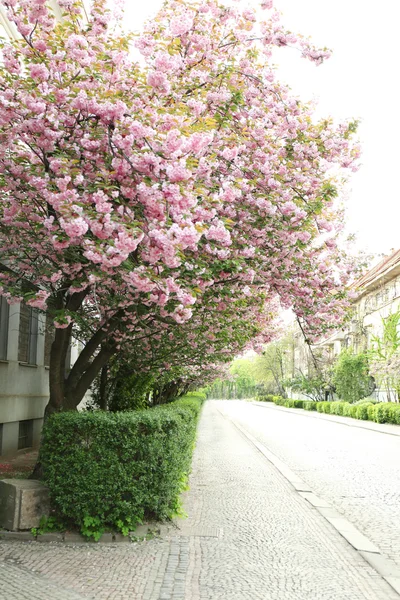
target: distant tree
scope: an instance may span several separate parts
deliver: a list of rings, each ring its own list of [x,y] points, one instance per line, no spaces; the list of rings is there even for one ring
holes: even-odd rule
[[[286,398],[285,382],[288,377],[288,372],[291,368],[292,357],[293,337],[292,332],[288,332],[278,340],[270,343],[265,346],[262,353],[255,362],[255,366],[254,373],[257,381],[273,388],[274,392]]]
[[[336,393],[341,400],[352,403],[370,395],[372,391],[371,384],[371,378],[369,371],[368,356],[364,353],[355,354],[350,350],[345,349],[341,352],[334,367],[333,383],[336,389]]]
[[[324,401],[326,398],[326,391],[330,390],[330,387],[325,378],[320,374],[309,374],[297,373],[294,377],[285,381],[285,384],[289,387],[291,391],[297,392],[309,398],[313,401]]]

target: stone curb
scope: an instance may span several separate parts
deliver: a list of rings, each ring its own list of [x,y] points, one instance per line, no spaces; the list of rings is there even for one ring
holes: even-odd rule
[[[336,530],[370,565],[394,590],[400,596],[400,569],[395,562],[383,556],[379,548],[374,544],[332,506],[328,502],[314,494],[308,485],[299,478],[287,465],[268,449],[246,430],[219,411],[228,420],[269,460],[287,481],[292,485],[299,495],[311,504]]]
[[[127,537],[119,533],[104,533],[97,542],[88,539],[84,536],[77,532],[70,532],[56,533],[58,532],[45,533],[35,536],[29,531],[14,531],[0,530],[0,540],[11,541],[49,543],[53,542],[67,544],[90,544],[97,543],[104,544],[129,543],[136,540],[133,538],[143,538],[150,534],[160,535],[161,529],[165,531],[168,527],[159,523],[139,525],[134,531],[130,531]]]
[[[300,416],[324,420],[330,422],[338,423],[346,426],[353,427],[384,434],[400,437],[400,426],[391,424],[380,424],[370,421],[360,420],[349,417],[342,417],[338,415],[333,415],[322,413],[318,413],[315,411],[309,411],[302,409],[295,409],[282,406],[278,406],[270,402],[261,402],[255,401],[251,404],[274,410],[277,410],[281,412],[286,411]]]

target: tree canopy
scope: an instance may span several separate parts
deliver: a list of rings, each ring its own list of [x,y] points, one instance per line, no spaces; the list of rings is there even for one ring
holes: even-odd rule
[[[13,42],[1,40],[3,63],[0,69],[0,215],[1,291],[10,301],[21,300],[51,314],[56,330],[50,361],[50,411],[75,407],[103,366],[116,354],[130,354],[138,370],[163,369],[173,362],[196,369],[228,358],[252,343],[259,344],[272,338],[277,307],[292,307],[308,331],[320,332],[340,320],[347,305],[344,288],[353,265],[335,243],[344,221],[334,205],[344,170],[355,170],[359,151],[351,140],[356,127],[354,121],[336,125],[329,119],[315,120],[312,106],[301,103],[276,77],[270,58],[274,47],[295,46],[304,57],[319,64],[330,54],[285,29],[268,1],[263,3],[268,18],[261,22],[255,11],[222,5],[214,0],[191,2],[169,0],[138,38],[125,33],[101,0],[94,0],[88,21],[84,20],[79,0],[59,0],[64,16],[58,23],[44,1],[2,0],[21,37]],[[66,380],[64,376],[65,357],[72,334],[83,342],[83,349]],[[134,62],[128,49],[133,42],[142,55],[142,62]]]

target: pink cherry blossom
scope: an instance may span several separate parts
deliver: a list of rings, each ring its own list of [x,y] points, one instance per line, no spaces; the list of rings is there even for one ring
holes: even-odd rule
[[[47,298],[50,296],[50,292],[46,292],[45,290],[40,290],[40,291],[36,293],[35,297],[28,300],[27,301],[26,303],[30,306],[41,309],[42,310],[46,310],[47,306]]]
[[[44,81],[48,79],[49,75],[49,71],[45,65],[41,63],[35,63],[30,66],[30,74],[33,79],[37,79],[41,81]]]
[[[108,11],[105,0],[95,1],[86,21],[77,2],[60,0],[65,13],[62,26],[57,25],[44,1],[7,0],[8,14],[22,36],[10,45],[5,41],[0,77],[0,170],[1,174],[0,231],[2,256],[10,270],[0,273],[3,294],[12,300],[24,298],[49,313],[56,325],[56,336],[61,345],[75,332],[93,350],[81,353],[75,373],[62,384],[50,371],[50,403],[57,412],[64,393],[78,400],[77,381],[86,382],[107,361],[129,356],[136,372],[162,377],[165,362],[171,365],[169,376],[212,377],[222,363],[252,345],[256,347],[276,333],[273,316],[281,306],[293,309],[310,336],[335,325],[350,305],[345,290],[354,269],[351,254],[341,248],[340,238],[344,217],[337,204],[344,174],[357,168],[359,147],[352,141],[355,123],[315,119],[313,106],[304,104],[276,77],[271,55],[282,46],[293,46],[318,65],[330,52],[314,48],[308,40],[287,30],[276,11],[261,22],[256,11],[221,5],[214,0],[204,0],[188,5],[168,0],[134,43],[143,56],[133,63],[128,52],[130,39],[123,31],[123,21]],[[27,294],[22,282],[29,282],[37,292]],[[265,0],[262,7],[271,9],[272,1]]]
[[[170,26],[170,31],[172,35],[176,36],[180,36],[188,32],[192,28],[193,24],[193,17],[188,13],[184,13],[171,19]]]

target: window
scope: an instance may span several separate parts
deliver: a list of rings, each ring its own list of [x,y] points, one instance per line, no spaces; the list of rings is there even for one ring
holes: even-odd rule
[[[8,339],[9,317],[9,305],[5,297],[0,296],[0,360],[7,360],[7,347]]]
[[[33,420],[25,420],[19,422],[18,450],[31,447],[33,442]]]
[[[22,302],[20,306],[20,320],[19,337],[18,360],[21,362],[29,364],[36,365],[37,357],[38,325],[39,314],[38,309],[28,306]]]

